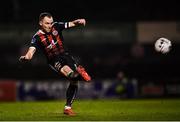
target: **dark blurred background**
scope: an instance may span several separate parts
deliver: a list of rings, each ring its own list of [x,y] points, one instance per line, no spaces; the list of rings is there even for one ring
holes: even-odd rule
[[[27,88],[25,87],[30,85],[26,83],[37,83],[41,82],[49,84],[50,82],[57,81],[62,85],[67,83],[64,79],[52,71],[46,64],[45,57],[43,57],[41,53],[37,52],[33,60],[30,62],[23,64],[18,62],[18,58],[26,52],[32,37],[38,29],[38,17],[41,12],[51,12],[55,21],[70,21],[79,18],[85,18],[87,22],[86,27],[79,27],[63,31],[65,40],[65,44],[74,56],[86,67],[88,72],[92,75],[93,81],[88,87],[89,89],[93,90],[93,98],[97,98],[101,96],[100,94],[112,96],[137,98],[138,97],[180,97],[180,82],[179,69],[180,63],[179,59],[180,45],[180,25],[179,6],[177,0],[166,1],[162,0],[153,1],[151,0],[137,0],[115,1],[88,1],[80,0],[76,1],[54,0],[32,0],[28,1],[20,0],[6,0],[1,4],[0,11],[0,54],[1,58],[0,63],[0,77],[2,86],[8,82],[11,84],[15,82],[15,91],[19,91],[15,94],[22,94],[21,90]],[[154,42],[161,37],[169,38],[172,42],[172,50],[167,54],[160,54],[154,50]],[[122,80],[121,72],[125,78],[125,80]],[[81,84],[85,90],[88,89]],[[33,88],[38,86],[33,84]]]

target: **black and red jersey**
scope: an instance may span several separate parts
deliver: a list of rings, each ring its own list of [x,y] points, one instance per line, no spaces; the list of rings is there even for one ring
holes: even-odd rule
[[[34,46],[32,47],[38,48],[43,51],[43,52],[47,58],[49,60],[50,60],[62,53],[66,52],[65,51],[63,44],[63,39],[62,30],[64,30],[64,29],[69,27],[68,24],[68,22],[54,22],[53,25],[51,32],[47,33],[43,32],[42,30],[38,30],[36,34],[33,37],[31,43],[31,47]]]

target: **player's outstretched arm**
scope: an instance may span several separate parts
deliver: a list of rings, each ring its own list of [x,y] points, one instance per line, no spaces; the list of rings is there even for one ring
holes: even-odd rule
[[[84,19],[76,19],[76,20],[69,22],[69,27],[73,27],[81,25],[85,26],[86,24],[86,20]]]
[[[19,61],[23,62],[31,60],[36,50],[36,48],[34,47],[29,47],[29,48],[26,54],[25,55],[20,57],[19,60]]]

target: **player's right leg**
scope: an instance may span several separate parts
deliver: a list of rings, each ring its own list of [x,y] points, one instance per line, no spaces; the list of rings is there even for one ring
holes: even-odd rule
[[[91,77],[89,75],[86,71],[84,67],[80,65],[76,68],[77,71],[85,81],[91,81]]]

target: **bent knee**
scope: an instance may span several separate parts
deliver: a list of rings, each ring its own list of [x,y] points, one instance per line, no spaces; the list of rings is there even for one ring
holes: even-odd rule
[[[78,74],[75,70],[75,72],[68,66],[66,65],[62,67],[60,71],[61,71],[62,75],[63,73],[68,79],[69,77],[69,80],[73,81],[77,81],[81,80],[81,78],[79,74],[79,72]]]
[[[71,73],[75,72],[67,65],[64,65],[60,70],[60,72],[66,76],[67,78]]]

